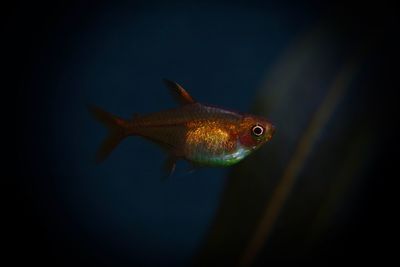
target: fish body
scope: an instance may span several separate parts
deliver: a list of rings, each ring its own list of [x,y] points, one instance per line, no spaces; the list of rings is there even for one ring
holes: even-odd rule
[[[110,130],[110,134],[101,147],[97,155],[98,162],[103,160],[122,139],[128,136],[140,136],[157,144],[168,152],[169,156],[166,164],[167,172],[173,172],[177,159],[184,159],[197,165],[206,166],[230,166],[240,161],[272,138],[275,128],[270,122],[262,117],[234,112],[216,107],[201,104],[195,101],[179,84],[165,80],[167,86],[181,105],[177,108],[135,117],[130,120],[125,120],[96,107],[89,108],[97,119],[105,124]]]

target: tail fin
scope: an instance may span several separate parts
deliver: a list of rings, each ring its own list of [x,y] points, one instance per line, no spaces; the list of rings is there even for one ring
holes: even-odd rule
[[[125,129],[126,121],[105,111],[98,107],[94,106],[88,106],[88,109],[93,116],[100,122],[107,127],[109,131],[108,135],[101,145],[99,149],[96,154],[96,163],[99,163],[106,159],[112,151],[127,135]]]

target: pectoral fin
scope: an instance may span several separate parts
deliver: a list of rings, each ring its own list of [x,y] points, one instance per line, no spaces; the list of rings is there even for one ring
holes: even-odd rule
[[[177,83],[166,79],[163,79],[163,81],[167,88],[169,88],[172,95],[178,102],[181,105],[193,104],[196,103],[196,102],[184,88]]]

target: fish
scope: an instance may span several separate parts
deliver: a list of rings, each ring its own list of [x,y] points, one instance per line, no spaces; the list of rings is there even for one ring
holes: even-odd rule
[[[90,113],[108,129],[108,134],[96,154],[96,162],[100,163],[105,160],[120,142],[128,136],[138,136],[153,142],[167,152],[167,158],[164,164],[164,169],[167,176],[171,176],[175,169],[177,160],[186,160],[194,166],[227,167],[238,163],[271,139],[275,132],[275,126],[267,119],[260,116],[236,112],[214,106],[199,103],[178,83],[165,79],[164,83],[180,106],[175,108],[143,115],[135,115],[130,119],[124,119],[108,112],[97,106],[92,105],[88,106]]]

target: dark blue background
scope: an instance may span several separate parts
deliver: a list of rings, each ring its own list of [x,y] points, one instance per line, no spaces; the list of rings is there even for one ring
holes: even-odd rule
[[[308,33],[322,24],[323,36],[329,36],[323,47],[327,52],[320,53],[330,62],[318,62],[325,73],[341,64],[341,57],[355,52],[359,44],[373,43],[373,49],[363,61],[366,65],[357,83],[367,86],[371,73],[381,77],[383,71],[374,63],[387,64],[382,58],[373,53],[386,52],[386,27],[394,22],[391,14],[379,23],[369,19],[370,15],[360,8],[354,20],[352,10],[357,9],[357,5],[342,6],[329,4],[286,2],[273,3],[255,2],[171,2],[145,1],[133,2],[105,3],[101,2],[16,4],[4,27],[12,40],[9,50],[11,70],[16,70],[17,100],[14,123],[17,140],[15,177],[17,192],[11,196],[16,205],[10,205],[10,216],[17,219],[10,247],[28,253],[33,260],[58,264],[160,264],[187,265],[200,247],[213,221],[227,180],[228,169],[201,169],[187,175],[187,165],[180,163],[176,174],[166,182],[161,181],[161,168],[165,155],[155,146],[138,138],[130,138],[124,141],[102,165],[93,164],[93,155],[107,132],[91,118],[85,109],[85,103],[94,103],[127,119],[135,113],[146,113],[176,106],[161,82],[162,77],[175,80],[181,84],[200,102],[245,112],[250,112],[268,73],[273,72],[275,65],[286,52]],[[374,102],[374,88],[367,88],[364,95],[357,89],[351,91],[340,110],[356,112],[368,110],[367,116],[379,113],[385,121],[390,110],[384,109],[383,101],[377,102],[377,113],[366,108]],[[297,95],[305,114],[313,110],[322,99],[329,79],[321,79],[310,99]],[[292,114],[280,113],[271,106],[269,117],[279,128],[293,118]],[[287,127],[280,137],[287,138],[286,146],[295,140],[295,131]],[[322,138],[337,138],[334,133],[327,131]],[[301,121],[307,122],[307,115],[298,115]],[[339,119],[348,115],[340,113],[334,115]],[[390,92],[385,92],[384,101],[390,98]],[[363,198],[368,199],[370,191],[366,190]],[[377,78],[374,84],[381,84],[381,80]],[[291,79],[282,75],[279,80]],[[289,148],[281,153],[291,153]]]

